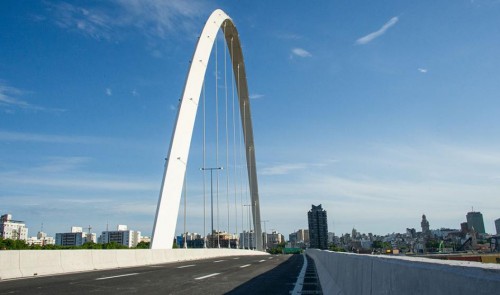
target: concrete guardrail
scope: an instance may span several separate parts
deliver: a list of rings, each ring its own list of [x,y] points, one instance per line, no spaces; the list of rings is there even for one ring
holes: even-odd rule
[[[4,250],[0,251],[0,280],[47,275],[117,268],[159,264],[174,262],[193,260],[229,256],[254,255],[267,255],[265,252],[231,249],[183,249],[161,250],[139,249],[125,249],[113,250]]]
[[[500,264],[486,264],[475,262],[440,260],[416,257],[376,255],[363,255],[351,253],[344,253],[309,249],[305,252],[314,260],[322,289],[324,294],[450,294],[500,294]]]

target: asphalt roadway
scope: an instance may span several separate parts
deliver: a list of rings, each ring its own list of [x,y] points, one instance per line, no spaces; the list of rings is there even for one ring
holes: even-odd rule
[[[0,281],[0,294],[147,294],[290,294],[294,286],[303,264],[303,255],[261,255],[257,256],[246,256],[226,257],[139,267],[75,273],[62,275],[37,277]]]

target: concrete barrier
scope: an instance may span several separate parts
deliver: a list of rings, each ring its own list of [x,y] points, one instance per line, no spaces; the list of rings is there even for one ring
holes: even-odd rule
[[[60,251],[61,267],[64,273],[67,273],[81,271],[89,271],[94,269],[92,258],[92,253],[87,250],[66,250],[64,251]],[[41,249],[37,251],[42,251]]]
[[[436,260],[425,258],[406,257],[396,256],[362,255],[350,253],[343,253],[310,249],[305,252],[314,260],[324,294],[497,294],[500,289],[500,265],[473,262]]]
[[[14,278],[18,277],[22,277],[22,274],[20,270],[20,252],[22,251],[16,250],[12,250],[10,251],[0,251],[0,280]]]
[[[20,257],[19,269],[23,277],[30,276],[44,275],[56,273],[60,273],[64,272],[61,263],[61,256],[60,251],[53,251],[31,250],[24,250],[19,251]]]
[[[107,269],[167,263],[229,256],[254,255],[266,255],[266,253],[255,251],[228,249],[183,249],[161,250],[139,249],[126,249],[112,250],[10,250],[0,251],[0,280],[16,278],[67,273],[75,272]]]
[[[97,270],[113,268],[117,268],[119,267],[117,259],[117,251],[119,250],[113,250],[110,249],[106,250],[87,250],[91,252],[92,256],[92,261],[94,269]],[[60,250],[63,251],[65,250]],[[122,250],[125,251],[127,250]]]

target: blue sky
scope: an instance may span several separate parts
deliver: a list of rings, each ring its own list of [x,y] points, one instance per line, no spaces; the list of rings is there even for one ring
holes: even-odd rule
[[[448,227],[457,228],[471,209],[482,212],[487,232],[494,233],[494,220],[500,217],[500,17],[500,0],[408,1],[320,1],[313,5],[302,1],[115,1],[1,1],[0,9],[0,212],[13,214],[14,218],[26,221],[32,236],[42,227],[50,234],[66,231],[72,226],[91,226],[97,232],[123,223],[146,234],[151,233],[164,164],[176,114],[176,109],[196,41],[206,20],[214,9],[221,8],[232,17],[238,28],[243,47],[250,91],[262,212],[268,230],[275,229],[286,235],[297,229],[307,227],[307,212],[313,204],[321,204],[328,211],[329,229],[337,234],[356,230],[381,234],[404,231],[408,226],[420,230],[421,215],[426,214],[432,228]],[[191,156],[188,180],[188,231],[203,232],[198,157]],[[199,136],[192,141],[195,149]]]

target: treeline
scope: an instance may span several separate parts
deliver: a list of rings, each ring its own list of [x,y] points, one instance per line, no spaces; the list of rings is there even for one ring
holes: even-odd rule
[[[130,249],[123,245],[113,242],[104,244],[100,244],[91,242],[85,243],[81,246],[70,246],[48,245],[31,245],[27,244],[25,240],[18,240],[6,239],[0,238],[0,250],[66,250],[89,249]],[[149,249],[149,242],[140,242],[134,249]]]

